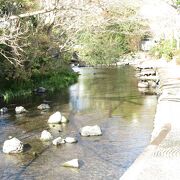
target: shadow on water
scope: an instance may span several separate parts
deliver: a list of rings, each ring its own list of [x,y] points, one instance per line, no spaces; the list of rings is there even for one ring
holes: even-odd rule
[[[0,179],[60,179],[76,180],[83,179],[107,180],[118,179],[122,174],[128,168],[149,142],[152,129],[156,103],[156,96],[142,96],[137,89],[137,80],[134,76],[134,72],[133,68],[122,67],[124,68],[99,69],[87,68],[81,68],[81,74],[77,83],[73,85],[68,89],[50,95],[36,96],[26,99],[19,99],[7,105],[10,110],[7,117],[0,116],[0,143],[2,148],[4,140],[8,139],[9,136],[14,136],[22,140],[26,147],[26,151],[21,154],[15,155],[7,155],[0,152]],[[50,142],[43,143],[39,140],[41,132],[45,129],[49,130],[52,134],[54,138],[60,136],[62,137],[71,136],[78,138],[78,144],[64,144],[55,148]],[[79,133],[80,128],[87,125],[95,125],[99,125],[104,135],[95,137],[81,137]],[[71,121],[66,125],[61,124],[57,125],[47,125],[48,116],[57,111],[61,111],[63,115],[67,117]],[[62,166],[63,162],[70,160],[78,157],[80,161],[80,168],[77,170],[66,168]],[[18,116],[14,114],[14,108],[18,105],[23,105],[29,112]],[[37,110],[37,106],[44,102],[48,102],[51,108],[47,111],[41,111]]]

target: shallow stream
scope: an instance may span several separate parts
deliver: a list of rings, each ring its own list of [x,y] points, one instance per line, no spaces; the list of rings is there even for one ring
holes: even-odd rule
[[[156,96],[144,96],[138,91],[137,82],[133,68],[125,66],[121,68],[104,68],[100,69],[90,68],[83,68],[79,70],[81,74],[77,83],[61,92],[58,92],[52,95],[35,96],[24,100],[21,99],[7,105],[9,109],[9,114],[0,117],[0,180],[13,179],[21,180],[27,179],[78,180],[115,180],[119,178],[149,143],[153,125],[153,120],[155,112],[157,100]],[[25,143],[30,145],[24,153],[15,155],[11,155],[3,154],[2,150],[3,142],[10,136],[15,136]],[[56,147],[49,143],[44,143],[39,140],[41,132],[47,128],[55,137],[62,136],[60,137],[72,136],[78,139],[78,144],[66,144]],[[87,125],[97,125],[101,127],[103,135],[96,137],[81,137],[79,133],[80,128]],[[71,121],[67,125],[62,125],[48,126],[47,121],[49,116],[56,111],[60,111],[64,115]],[[62,163],[77,157],[80,161],[80,169],[75,169],[62,167]],[[28,111],[25,115],[15,115],[14,108],[19,105],[23,105]],[[48,102],[51,107],[50,111],[41,111],[37,110],[37,106],[43,102]]]

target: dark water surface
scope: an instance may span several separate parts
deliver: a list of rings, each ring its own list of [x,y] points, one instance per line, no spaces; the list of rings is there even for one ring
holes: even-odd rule
[[[9,104],[8,107],[10,110],[9,114],[5,116],[0,116],[0,144],[1,148],[0,155],[0,179],[18,179],[38,179],[82,180],[115,180],[119,178],[149,143],[153,126],[153,122],[156,106],[156,96],[143,96],[138,92],[137,85],[137,81],[134,75],[133,69],[129,67],[122,68],[102,69],[97,69],[87,68],[81,69],[81,73],[78,83],[72,86],[68,89],[50,96],[34,97],[26,101],[20,100],[13,104]],[[2,153],[3,142],[10,136],[14,136],[31,146],[24,153],[16,155],[7,155]],[[47,129],[52,133],[54,137],[76,136],[78,140],[78,144],[66,144],[56,147],[49,143],[44,143],[39,140],[41,131]],[[100,126],[103,132],[103,136],[93,137],[80,137],[79,132],[80,128],[87,125],[96,125]],[[47,121],[49,116],[56,111],[60,111],[64,115],[69,118],[70,122],[66,125],[48,126]],[[62,167],[62,163],[75,158],[79,158],[81,167],[78,169],[68,168]],[[37,106],[43,102],[43,100],[49,101],[51,108],[49,111],[43,112],[36,110]],[[28,109],[28,113],[23,115],[15,115],[14,108],[18,105],[23,105]]]

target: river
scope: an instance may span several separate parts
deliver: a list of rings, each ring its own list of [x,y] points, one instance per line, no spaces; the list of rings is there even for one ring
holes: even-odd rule
[[[33,179],[82,180],[116,180],[122,175],[149,143],[153,126],[153,122],[157,101],[156,96],[146,96],[141,94],[138,90],[134,69],[128,66],[118,68],[81,68],[80,75],[77,83],[62,91],[51,95],[35,96],[24,100],[21,99],[7,105],[9,109],[9,114],[0,117],[0,143],[1,147],[0,156],[0,180],[15,179],[19,180],[23,179]],[[26,152],[15,155],[8,155],[2,153],[3,142],[10,136],[15,136],[27,144]],[[60,137],[72,136],[78,139],[78,144],[66,144],[56,147],[49,143],[44,143],[39,140],[41,132],[47,128],[55,137],[62,136]],[[79,133],[80,128],[87,125],[97,125],[101,127],[103,135],[95,137],[81,137]],[[64,125],[48,126],[47,121],[49,116],[56,111],[60,111],[64,115],[70,120],[68,124]],[[80,164],[80,169],[67,168],[62,166],[62,163],[78,157]],[[23,105],[28,111],[25,115],[15,115],[14,108],[19,105]],[[50,111],[38,111],[36,107],[44,101],[48,102],[51,107]]]

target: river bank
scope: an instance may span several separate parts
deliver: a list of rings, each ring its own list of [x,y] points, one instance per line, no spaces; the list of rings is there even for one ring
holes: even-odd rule
[[[160,79],[158,90],[159,94],[158,102],[156,110],[154,121],[154,128],[152,134],[151,141],[147,147],[144,151],[136,160],[132,165],[124,174],[119,180],[131,180],[129,179],[138,180],[149,180],[153,179],[158,180],[176,180],[180,179],[180,173],[179,175],[180,167],[176,165],[179,164],[180,160],[180,120],[179,122],[180,114],[179,108],[180,104],[180,92],[179,94],[180,86],[180,67],[172,63],[168,63],[164,61],[156,61],[154,64],[157,70],[158,75]]]
[[[65,68],[57,71],[52,72],[48,73],[45,75],[41,75],[39,74],[35,76],[35,75],[30,79],[24,80],[17,81],[19,80],[12,80],[0,79],[1,86],[0,91],[0,105],[3,104],[3,100],[5,102],[11,101],[18,98],[26,98],[31,96],[35,94],[42,94],[46,92],[47,93],[51,93],[61,89],[66,88],[76,82],[77,82],[78,77],[78,73],[76,73],[69,68]]]

